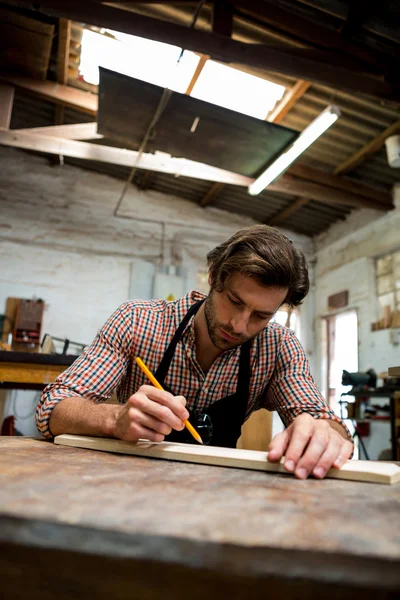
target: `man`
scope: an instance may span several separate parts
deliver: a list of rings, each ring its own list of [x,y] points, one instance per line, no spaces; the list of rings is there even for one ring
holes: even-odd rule
[[[37,428],[46,437],[67,433],[111,437],[133,442],[143,438],[158,442],[167,439],[192,442],[182,421],[188,418],[208,443],[235,448],[244,420],[255,410],[262,407],[277,411],[287,428],[270,443],[268,460],[278,461],[285,455],[285,469],[303,480],[310,474],[322,479],[331,466],[340,467],[351,455],[353,448],[351,437],[343,423],[328,407],[314,384],[303,349],[292,331],[270,321],[281,305],[298,306],[310,290],[305,256],[278,230],[261,224],[242,229],[208,254],[210,292],[208,296],[193,291],[174,303],[158,300],[126,302],[110,317],[93,342],[68,370],[44,390],[36,415]],[[150,385],[133,359],[140,356],[167,391],[159,390]],[[119,404],[105,403],[116,388]]]

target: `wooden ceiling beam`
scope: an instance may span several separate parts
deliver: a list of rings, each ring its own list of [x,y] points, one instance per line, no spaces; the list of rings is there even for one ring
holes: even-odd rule
[[[66,85],[68,82],[68,77],[69,55],[71,35],[71,21],[67,19],[61,18],[59,20],[58,36],[57,59],[57,68],[56,70],[57,82]]]
[[[13,129],[11,133],[27,133],[43,135],[60,138],[75,140],[85,140],[102,139],[103,135],[97,133],[97,122],[91,123],[84,123],[64,125],[54,126],[17,129]]]
[[[254,17],[272,26],[293,36],[298,39],[311,43],[319,47],[324,47],[338,50],[352,57],[356,57],[366,63],[384,67],[383,54],[381,58],[378,53],[363,45],[353,43],[346,40],[338,32],[323,26],[297,14],[286,8],[277,5],[276,1],[254,0],[232,0],[233,4],[244,13]]]
[[[384,144],[386,139],[392,135],[398,134],[400,131],[400,119],[387,128],[380,134],[343,162],[334,170],[334,175],[339,175],[344,174],[356,168],[360,164],[369,156],[375,154]]]
[[[22,76],[12,73],[0,72],[0,81],[6,82],[49,101],[59,104],[67,106],[81,112],[86,113],[96,118],[98,107],[98,96],[69,86],[48,81],[41,81],[31,78]]]
[[[360,73],[322,61],[317,60],[315,54],[313,60],[304,56],[304,49],[300,49],[300,53],[297,57],[286,48],[278,49],[264,45],[243,43],[217,34],[212,34],[123,10],[106,5],[78,0],[41,0],[40,9],[55,16],[67,18],[97,26],[104,27],[174,45],[196,52],[208,54],[212,58],[221,62],[248,65],[297,77],[301,79],[315,81],[331,87],[393,100],[400,99],[400,94],[396,87],[381,79]],[[18,0],[18,4],[32,8],[32,4],[30,0]]]
[[[390,205],[392,201],[392,197],[390,192],[384,189],[379,189],[354,181],[333,175],[329,173],[303,165],[294,163],[290,168],[287,173],[297,177],[336,189],[360,196],[364,196],[384,205]]]
[[[223,189],[224,185],[224,184],[217,182],[219,183],[214,183],[209,189],[200,201],[200,206],[204,207],[208,205],[215,196]]]
[[[142,153],[122,148],[118,148],[68,139],[4,129],[0,131],[0,144],[7,146],[25,149],[45,153],[59,155],[93,161],[97,161],[129,167],[135,165],[137,169],[152,170],[159,172],[215,182],[227,183],[247,187],[253,180],[252,178],[197,162],[181,158],[172,157],[163,153],[158,154]]]
[[[203,53],[200,57],[199,61],[194,72],[191,80],[185,92],[186,95],[190,95],[203,69],[207,61],[210,57],[207,55],[203,55]]]
[[[212,27],[212,31],[217,34],[225,36],[229,38],[232,36],[233,26],[233,20],[234,8],[231,2],[224,0],[215,0],[213,6]]]
[[[304,197],[320,202],[334,205],[336,204],[350,206],[357,208],[366,207],[384,211],[393,208],[392,200],[388,203],[379,202],[368,197],[349,193],[342,190],[329,187],[299,178],[289,174],[285,174],[268,186],[267,190],[280,192],[295,196]]]
[[[266,120],[270,122],[276,123],[280,123],[291,110],[295,105],[299,99],[303,96],[311,85],[310,81],[299,80],[294,84],[292,88],[285,93],[282,99],[276,106],[268,115]]]
[[[305,197],[300,197],[292,202],[284,209],[275,214],[273,217],[264,222],[266,224],[272,226],[278,225],[289,218],[293,214],[299,210],[311,200]]]
[[[5,129],[9,129],[11,119],[15,88],[11,85],[0,83],[0,127]]]

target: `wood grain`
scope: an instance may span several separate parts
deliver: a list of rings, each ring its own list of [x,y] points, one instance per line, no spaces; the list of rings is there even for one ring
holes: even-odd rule
[[[119,440],[75,435],[62,435],[55,438],[55,444],[144,457],[202,464],[270,472],[287,473],[281,463],[268,463],[266,452],[205,446],[199,446],[188,444],[176,444],[167,442],[155,443],[144,440],[136,444]],[[332,478],[365,482],[388,484],[394,484],[400,482],[400,468],[396,464],[376,461],[349,461],[339,469],[331,469],[325,477]]]

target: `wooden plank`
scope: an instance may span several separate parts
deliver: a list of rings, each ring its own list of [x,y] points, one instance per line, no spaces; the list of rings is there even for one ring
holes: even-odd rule
[[[137,168],[166,173],[212,181],[218,181],[247,187],[254,179],[242,175],[193,161],[181,158],[174,158],[167,154],[140,154],[136,151],[59,138],[55,138],[45,135],[38,135],[30,133],[16,133],[12,131],[2,130],[0,134],[0,144],[41,152],[78,158],[85,160],[91,160],[130,167],[134,164]]]
[[[212,29],[214,33],[225,36],[229,38],[232,36],[233,26],[233,14],[234,12],[232,3],[226,0],[214,0],[213,8],[212,25]]]
[[[317,183],[354,194],[371,198],[377,202],[387,206],[392,204],[392,194],[388,191],[384,189],[379,189],[351,180],[336,176],[330,173],[304,165],[295,163],[290,168],[288,171],[289,174]]]
[[[222,36],[188,28],[177,24],[151,18],[138,14],[105,5],[81,2],[81,0],[43,0],[40,4],[41,10],[47,11],[54,16],[63,17],[101,27],[105,27],[178,46],[192,51],[204,53],[221,62],[243,64],[273,71],[307,80],[315,81],[336,88],[393,100],[399,97],[397,89],[385,80],[360,73],[316,59],[316,53],[312,59],[304,57],[304,49],[300,49],[298,57],[286,49],[277,49],[262,45],[244,43]],[[20,4],[31,7],[30,0],[20,0]]]
[[[9,129],[11,118],[15,90],[14,86],[0,83],[0,128]]]
[[[293,214],[299,210],[303,206],[310,202],[310,199],[305,197],[300,197],[290,203],[287,207],[280,211],[271,218],[266,221],[266,225],[267,224],[271,226],[275,226],[287,219]]]
[[[91,123],[84,123],[64,125],[54,126],[19,129],[13,129],[12,133],[30,134],[37,134],[60,138],[75,140],[80,140],[103,139],[102,135],[97,133],[97,122]]]
[[[355,168],[369,156],[377,152],[384,144],[386,139],[392,135],[398,134],[400,130],[400,119],[387,128],[370,142],[364,146],[343,162],[334,170],[334,174],[337,175],[347,173]]]
[[[275,191],[297,196],[308,197],[313,200],[330,204],[339,204],[356,207],[367,207],[379,210],[390,210],[393,204],[384,204],[370,198],[364,196],[352,194],[344,191],[308,181],[288,174],[285,174],[268,186],[268,190]]]
[[[268,1],[264,0],[232,0],[233,4],[245,14],[253,15],[258,19],[281,31],[283,31],[291,35],[296,39],[301,39],[320,47],[339,50],[351,57],[355,57],[369,64],[380,66],[383,57],[371,49],[364,45],[351,42],[342,38],[339,32],[324,26],[298,14],[294,13],[288,8],[278,5],[276,1],[272,0]]]
[[[54,33],[54,25],[19,14],[6,8],[3,2],[0,11],[1,34],[0,39],[0,70],[20,72],[37,80],[44,80],[47,76]]]
[[[58,36],[57,57],[57,68],[56,72],[57,78],[57,82],[66,85],[68,82],[68,76],[69,54],[71,35],[71,21],[60,17],[59,22]]]
[[[223,189],[224,185],[220,183],[216,183],[211,186],[211,187],[206,193],[200,201],[200,206],[204,207],[208,205],[215,196]]]
[[[283,97],[276,107],[268,114],[267,119],[270,122],[276,123],[280,123],[295,105],[298,100],[303,96],[311,85],[310,81],[299,80],[294,85]]]
[[[186,444],[178,444],[166,442],[156,443],[143,440],[135,444],[114,439],[98,438],[86,436],[69,435],[65,434],[56,437],[54,441],[56,444],[74,447],[153,458],[210,465],[282,473],[287,474],[282,463],[268,463],[266,452]],[[400,482],[400,468],[397,464],[375,461],[349,461],[339,469],[331,469],[325,477],[332,478],[375,483],[394,484]]]
[[[97,115],[98,99],[96,95],[68,86],[48,81],[40,81],[12,73],[0,72],[0,80],[32,93],[46,100],[69,107],[88,114],[94,117]]]
[[[199,61],[194,72],[191,80],[185,92],[186,95],[190,95],[203,69],[206,63],[210,56],[202,54],[200,57]]]

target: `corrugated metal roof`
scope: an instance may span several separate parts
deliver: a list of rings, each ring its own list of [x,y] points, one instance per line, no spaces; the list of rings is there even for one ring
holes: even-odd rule
[[[331,89],[320,84],[312,84],[306,93],[284,119],[282,125],[301,131],[332,101],[340,106],[343,116],[307,151],[303,154],[299,162],[330,172],[400,118],[400,107],[389,102]],[[262,222],[267,221],[278,213],[291,205],[296,197],[266,190],[258,196],[250,197],[245,189],[232,186],[226,186],[212,198],[210,205],[231,212],[248,215]],[[303,206],[294,214],[282,221],[282,226],[309,235],[320,233],[336,221],[344,218],[352,209],[342,205],[331,206],[313,201]],[[157,173],[148,173],[138,170],[133,181],[139,185],[184,198],[197,204],[213,184],[209,182]],[[17,90],[15,98],[11,127],[17,128],[54,125],[55,108],[53,104]],[[398,172],[388,166],[384,147],[379,152],[367,159],[346,175],[347,178],[371,185],[388,189],[398,180]],[[246,42],[297,45],[286,35],[273,30],[267,31],[259,24],[235,18],[234,37]],[[129,4],[125,2],[119,6],[175,22],[189,24],[196,3],[184,3],[177,5]],[[123,179],[127,179],[130,169],[113,165],[68,159],[70,163]],[[295,82],[295,78],[240,66],[241,70],[260,76],[290,88]],[[70,64],[76,64],[82,28],[82,24],[74,24],[74,42],[70,55]],[[78,123],[93,120],[82,113],[65,108],[64,117],[65,123]],[[339,22],[337,15],[321,14],[316,15],[317,23],[323,16],[324,25],[337,30]],[[196,27],[206,29],[210,28],[210,6],[205,6]],[[301,15],[307,9],[306,4],[319,4],[307,0],[307,2],[293,1]],[[345,10],[349,3],[335,2],[335,11],[339,5]],[[374,29],[378,26],[367,19],[365,26]],[[279,0],[278,5],[287,6],[287,2]],[[374,38],[374,33],[367,33]]]

